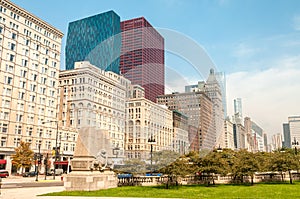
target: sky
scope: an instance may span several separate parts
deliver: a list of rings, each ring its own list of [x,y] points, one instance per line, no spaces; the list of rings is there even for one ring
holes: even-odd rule
[[[242,98],[243,106],[243,115],[249,117],[265,130],[269,137],[274,134],[282,133],[282,123],[287,122],[288,116],[300,115],[300,12],[300,1],[296,0],[142,0],[112,0],[108,1],[104,0],[63,0],[40,1],[32,0],[11,0],[13,2],[59,29],[66,35],[69,22],[113,9],[123,20],[144,16],[152,25],[160,30],[170,30],[173,36],[179,35],[198,45],[199,49],[186,47],[181,50],[197,57],[198,52],[204,53],[197,59],[202,68],[198,71],[190,60],[173,52],[171,45],[177,40],[169,36],[165,37],[166,47],[166,87],[168,92],[177,91],[183,91],[186,84],[195,84],[200,80],[205,80],[209,71],[209,63],[213,63],[216,69],[225,73],[227,82],[227,104],[228,114],[233,115],[233,98]],[[67,38],[63,38],[63,48]],[[64,65],[64,60],[62,60],[62,68]]]

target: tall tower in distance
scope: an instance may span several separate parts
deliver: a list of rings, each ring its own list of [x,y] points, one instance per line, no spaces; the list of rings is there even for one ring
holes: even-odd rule
[[[137,84],[141,86],[145,89],[145,98],[155,102],[158,95],[163,95],[165,90],[164,85],[165,81],[164,56],[164,39],[152,26],[144,17],[139,17],[141,18],[137,18],[124,21],[121,22],[122,40],[122,44],[120,60],[120,70],[123,75],[133,83],[131,84]]]
[[[234,100],[234,113],[235,119],[239,119],[241,122],[243,117],[242,110],[242,100],[241,98],[237,98],[235,99]]]
[[[88,61],[92,64],[103,70],[107,71],[111,71],[119,74],[119,58],[121,49],[120,18],[114,11],[110,11],[103,13],[99,14],[69,23],[65,53],[66,53],[66,69],[70,70],[74,69],[74,63],[80,61]]]

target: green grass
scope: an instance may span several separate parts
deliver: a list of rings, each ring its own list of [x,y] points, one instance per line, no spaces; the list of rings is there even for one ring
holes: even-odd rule
[[[204,185],[196,185],[173,187],[170,189],[166,189],[162,186],[148,187],[134,186],[136,187],[121,187],[104,190],[92,191],[67,191],[45,194],[47,196],[85,196],[108,197],[133,197],[156,198],[195,198],[200,199],[217,198],[252,199],[258,199],[260,198],[265,199],[269,198],[274,199],[289,199],[300,198],[300,182],[296,182],[293,184],[268,184],[264,183],[260,184],[256,184],[252,186],[248,185],[220,185],[212,186],[208,187]]]

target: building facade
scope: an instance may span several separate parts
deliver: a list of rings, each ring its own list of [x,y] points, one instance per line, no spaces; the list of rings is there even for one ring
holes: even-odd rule
[[[292,116],[288,117],[289,128],[290,136],[290,145],[293,149],[295,147],[299,148],[300,138],[300,116]]]
[[[37,153],[39,145],[42,153],[51,153],[52,147],[55,146],[55,135],[57,131],[55,123],[51,124],[48,128],[44,128],[43,123],[51,121],[57,121],[57,99],[58,77],[60,62],[61,40],[64,34],[54,27],[11,2],[7,0],[1,0],[0,3],[0,68],[0,111],[0,132],[1,138],[0,153],[1,159],[3,159],[1,168],[6,169],[10,172],[16,172],[16,168],[12,168],[10,156],[22,140],[31,143],[31,148]]]
[[[189,138],[188,127],[188,117],[179,112],[175,110],[173,112],[173,136],[173,150],[179,154],[181,155],[186,154],[189,152],[190,148]]]
[[[228,119],[227,118],[224,122],[224,126],[225,140],[225,148],[232,149],[234,150],[235,149],[234,144],[233,126],[233,123]]]
[[[284,147],[291,148],[291,137],[290,132],[289,123],[283,123],[283,140],[284,138],[283,145]]]
[[[92,64],[103,70],[107,71],[111,71],[119,74],[119,60],[121,48],[121,39],[120,18],[114,11],[109,11],[104,13],[99,14],[69,23],[67,39],[65,51],[66,69],[69,70],[74,69],[74,63],[80,61],[88,61]]]
[[[164,39],[152,26],[144,17],[142,17],[124,21],[121,22],[122,40],[122,45],[120,61],[120,70],[123,75],[133,83],[131,84],[137,84],[141,86],[145,89],[145,98],[151,100],[152,102],[156,102],[156,96],[164,94],[165,77],[164,60]]]
[[[172,111],[168,110],[166,106],[159,105],[143,97],[139,98],[130,98],[126,103],[126,124],[125,147],[125,156],[129,159],[136,158],[144,160],[149,160],[151,155],[151,149],[152,147],[152,152],[166,150],[173,150],[174,137],[173,134],[173,120]],[[135,86],[132,88],[135,89]]]
[[[216,143],[215,147],[219,146],[223,148],[225,147],[225,143],[224,124],[224,113],[222,96],[222,92],[220,84],[217,79],[216,75],[213,69],[211,69],[208,78],[204,87],[204,90],[207,96],[212,99],[213,105],[213,123],[215,131],[213,132],[214,134],[215,143]]]
[[[197,136],[199,139],[198,144],[199,142],[199,149],[212,149],[215,144],[215,138],[214,134],[215,130],[212,121],[213,113],[212,102],[210,98],[203,92],[192,92],[188,93],[176,93],[158,96],[156,101],[160,104],[165,105],[171,110],[175,110],[180,112],[188,117],[188,124],[197,128],[199,135]],[[189,134],[189,139],[192,140],[194,139]]]
[[[124,157],[125,123],[125,103],[128,92],[130,81],[119,75],[110,71],[104,71],[86,61],[82,62],[76,62],[73,70],[68,70],[60,71],[59,80],[59,112],[58,119],[61,121],[60,128],[67,133],[79,130],[83,127],[89,127],[98,130],[102,130],[108,133],[111,143],[110,142],[111,149],[105,149],[108,150],[112,150],[118,147],[118,160],[114,159],[113,161],[121,161],[122,157]],[[112,159],[114,157],[108,157]]]

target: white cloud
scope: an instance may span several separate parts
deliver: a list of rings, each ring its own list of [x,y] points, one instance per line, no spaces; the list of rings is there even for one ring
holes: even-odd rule
[[[293,20],[293,27],[296,31],[300,31],[300,15],[296,15],[294,16],[292,22]]]
[[[278,59],[277,60],[273,67],[262,71],[242,72],[234,73],[227,75],[227,89],[228,111],[231,115],[233,111],[233,99],[241,96],[243,103],[243,116],[249,116],[254,121],[258,123],[269,135],[282,132],[282,123],[287,122],[287,117],[293,115],[300,115],[300,108],[299,104],[300,98],[300,56],[296,56],[292,57],[286,57]]]
[[[236,45],[233,54],[234,52],[234,56],[241,58],[246,57],[250,57],[260,52],[262,50],[259,48],[251,47],[251,46],[245,43],[240,43]]]

